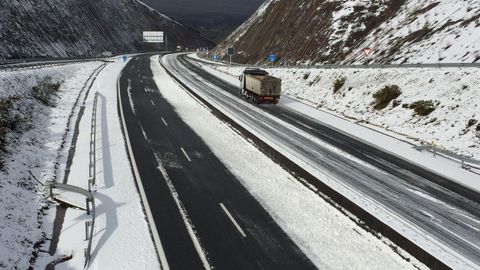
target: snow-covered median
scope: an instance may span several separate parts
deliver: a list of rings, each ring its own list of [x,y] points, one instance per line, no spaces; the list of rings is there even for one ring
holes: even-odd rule
[[[205,108],[194,100],[173,81],[159,64],[155,56],[151,60],[151,65],[155,81],[162,95],[176,110],[184,121],[203,139],[212,150],[237,177],[241,182],[272,216],[281,227],[313,262],[321,269],[410,269],[423,266],[411,257],[412,262],[407,262],[392,250],[387,244],[361,229],[352,221],[305,186],[262,153],[244,138],[231,129],[228,125],[218,119]]]

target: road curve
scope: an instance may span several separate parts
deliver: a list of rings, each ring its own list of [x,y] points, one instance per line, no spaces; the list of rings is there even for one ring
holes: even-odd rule
[[[400,222],[418,234],[417,240],[433,243],[433,250],[442,252],[448,256],[437,259],[444,260],[448,257],[448,263],[459,261],[462,267],[476,269],[480,266],[480,194],[456,184],[442,176],[341,133],[315,120],[280,106],[256,106],[248,103],[241,99],[238,88],[219,79],[187,60],[185,55],[169,55],[164,58],[164,66],[180,80],[195,89],[223,111],[226,111],[251,129],[267,138],[303,163],[319,171],[326,176],[331,183],[362,198],[364,202],[392,214],[397,219],[392,222]],[[342,152],[334,150],[329,146],[333,146]]]
[[[134,57],[125,68],[119,82],[122,107],[134,157],[152,214],[170,269],[315,269],[315,267],[263,208],[199,137],[181,119],[170,104],[163,98],[154,81],[150,65],[150,55]]]

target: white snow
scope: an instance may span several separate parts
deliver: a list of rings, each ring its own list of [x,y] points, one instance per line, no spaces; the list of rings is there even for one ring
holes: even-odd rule
[[[307,256],[321,269],[411,269],[417,267],[425,267],[408,255],[412,262],[405,261],[389,247],[385,239],[381,240],[364,231],[346,216],[325,201],[321,197],[301,183],[224,123],[219,120],[204,107],[193,99],[172,80],[158,63],[157,58],[153,57],[150,61],[156,83],[165,99],[173,106],[183,120],[203,139],[212,150],[271,215],[280,226],[294,241]]]
[[[374,200],[370,199],[346,185],[340,180],[325,171],[320,171],[287,145],[279,141],[272,140],[270,136],[257,129],[238,117],[221,104],[211,100],[199,90],[198,93],[211,102],[235,121],[290,159],[332,188],[387,224],[395,230],[400,233],[452,267],[466,269],[475,269],[475,264],[435,239],[415,225],[405,220],[397,214],[386,208]],[[412,153],[411,145],[406,144],[394,138],[359,125],[328,113],[322,112],[299,102],[282,97],[283,101],[293,108],[300,105],[299,111],[305,113],[318,121],[324,121],[344,132],[353,134],[367,142],[374,144],[379,142],[379,146],[397,155],[417,163],[447,176],[454,180],[475,190],[479,190],[478,176],[462,169],[456,164],[451,161],[429,155],[415,153],[410,157]],[[233,81],[232,77],[237,75],[216,73],[229,81]],[[221,90],[217,90],[223,95],[231,95]],[[173,56],[166,56],[163,61],[169,63],[168,58]],[[227,71],[232,69],[226,67]],[[278,120],[279,124],[283,121]]]
[[[447,150],[480,160],[480,138],[475,132],[476,125],[467,128],[468,123],[472,118],[480,122],[479,108],[480,104],[478,82],[479,68],[466,68],[382,69],[321,69],[267,68],[272,75],[280,77],[283,81],[283,91],[285,95],[318,109],[334,113],[345,118],[362,122],[373,128],[379,128],[405,140],[419,144],[434,144]],[[398,85],[402,92],[401,96],[396,100],[401,104],[395,107],[391,104],[383,110],[374,110],[372,105],[374,101],[373,94],[388,85]],[[421,100],[430,100],[441,103],[430,115],[422,117],[414,114],[413,110],[402,106]],[[214,66],[216,70],[233,75],[221,77],[236,85],[235,78],[242,72],[242,67]],[[333,82],[340,78],[346,78],[345,85],[335,95],[333,91]],[[376,142],[372,137],[363,137],[369,141]],[[213,70],[207,67],[208,72]]]
[[[265,2],[252,17],[235,30],[217,49],[221,50],[230,47],[246,46],[242,39],[246,38],[245,34],[253,35],[265,27],[264,20],[275,18],[284,20],[286,29],[293,20],[291,14],[298,14],[307,18],[303,22],[315,21],[318,26],[304,35],[306,39],[318,39],[320,45],[311,49],[311,53],[297,52],[295,48],[285,48],[282,41],[289,42],[289,38],[283,36],[272,40],[269,50],[278,52],[287,62],[305,65],[327,62],[337,62],[355,64],[362,64],[366,61],[362,50],[367,47],[374,50],[368,58],[370,62],[383,63],[478,63],[480,59],[480,0],[407,0],[393,13],[389,9],[399,4],[398,0],[341,0],[315,1],[305,0],[288,3],[270,0]],[[239,49],[239,54],[256,57],[254,51]],[[336,8],[325,15],[324,10],[334,7]],[[278,14],[270,14],[265,11],[276,10]],[[330,31],[325,30],[323,23],[327,25]],[[383,21],[378,26],[374,21]],[[260,61],[263,59],[250,59],[254,61]],[[339,56],[346,52],[345,57]]]
[[[373,34],[369,35],[363,43],[358,45],[358,49],[368,47],[375,49],[372,58],[377,53],[390,47],[395,39],[400,38],[404,38],[417,31],[428,28],[433,33],[431,37],[422,40],[418,42],[410,42],[398,49],[395,55],[393,63],[399,63],[405,60],[410,63],[436,63],[440,62],[447,63],[457,62],[470,63],[478,60],[480,56],[480,21],[477,19],[466,25],[462,25],[463,22],[471,19],[479,14],[480,0],[449,1],[449,0],[438,1],[434,0],[422,1],[409,0],[401,9],[396,16],[379,26],[377,31]],[[361,54],[353,54],[347,57],[347,61],[361,62],[364,56]],[[419,14],[415,13],[437,2],[438,5],[427,11]]]
[[[30,170],[41,182],[62,176],[56,175],[56,161],[63,136],[67,127],[68,117],[79,92],[85,82],[94,69],[100,66],[101,62],[68,65],[56,67],[40,68],[33,70],[23,70],[12,72],[0,71],[0,99],[15,96],[20,97],[15,106],[21,119],[25,120],[21,127],[19,132],[9,132],[6,144],[5,167],[0,173],[0,269],[27,269],[30,265],[29,261],[33,254],[35,244],[43,239],[45,234],[49,234],[49,225],[44,222],[44,211],[40,209],[47,205],[39,184],[28,174]],[[59,90],[55,107],[45,106],[31,95],[31,88],[37,85],[37,81],[48,76],[52,77],[52,82],[63,82]]]
[[[80,123],[80,132],[77,143],[77,148],[71,168],[68,184],[87,188],[89,155],[90,125],[93,101],[95,90],[100,93],[97,111],[98,118],[96,147],[97,151],[97,186],[95,194],[96,208],[96,221],[92,249],[91,269],[160,269],[158,257],[153,244],[132,173],[130,163],[127,156],[124,138],[123,138],[117,106],[117,80],[126,63],[117,60],[106,67],[100,74],[87,100],[85,114]],[[73,254],[73,259],[57,265],[55,269],[82,269],[84,262],[84,249],[88,243],[85,239],[85,221],[90,220],[84,211],[68,209],[66,215],[57,251],[54,257],[43,257],[36,263],[39,269],[54,259],[66,255]],[[76,199],[71,194],[61,195],[71,201]],[[84,205],[85,201],[79,200],[78,205]]]

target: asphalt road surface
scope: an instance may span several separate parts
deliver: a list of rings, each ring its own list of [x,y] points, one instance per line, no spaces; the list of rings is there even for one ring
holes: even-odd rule
[[[125,68],[120,79],[120,93],[127,127],[135,159],[152,213],[170,269],[199,269],[211,267],[218,269],[316,269],[313,265],[294,243],[236,178],[212,152],[204,142],[184,123],[171,106],[162,96],[153,80],[149,56],[138,56],[131,60]]]
[[[343,134],[315,120],[280,106],[264,105],[258,106],[244,102],[239,93],[239,88],[221,80],[186,59],[185,55],[170,55],[165,58],[165,65],[178,79],[199,91],[215,104],[250,126],[291,153],[299,159],[329,176],[367,200],[371,201],[397,215],[419,233],[420,236],[429,235],[433,241],[444,246],[444,251],[453,255],[457,259],[469,263],[472,268],[480,267],[480,194],[458,185],[434,172],[430,171]],[[338,151],[325,146],[325,142],[362,161],[358,162]]]

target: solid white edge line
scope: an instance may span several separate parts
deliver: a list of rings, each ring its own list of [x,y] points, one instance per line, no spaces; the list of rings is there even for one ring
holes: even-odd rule
[[[182,146],[181,148],[180,148],[184,155],[187,159],[189,162],[193,162],[192,161]]]
[[[168,124],[167,123],[163,117],[161,117],[161,119],[165,126],[168,127]]]
[[[220,206],[230,220],[234,225],[241,235],[245,238],[247,237],[245,233],[238,223],[237,222],[233,217],[226,207],[225,207],[223,203],[219,203]]]
[[[124,115],[122,101],[120,91],[120,79],[123,73],[123,70],[119,75],[117,81],[117,92],[120,110],[121,120],[123,125],[125,140],[126,142],[131,165],[134,172],[134,177],[137,184],[138,189],[145,211],[150,229],[156,248],[158,257],[160,261],[160,265],[163,270],[170,270],[170,269],[158,232],[146,195],[138,170],[133,152],[131,145]]]
[[[152,105],[155,106],[155,104],[153,100],[150,100]]]
[[[183,205],[178,196],[178,193],[171,180],[163,165],[162,161],[157,157],[157,161],[159,164],[158,169],[163,176],[175,202],[184,222],[185,226],[194,246],[196,251],[200,258],[205,269],[208,270],[212,269],[210,265],[204,250],[195,232],[194,227]]]

